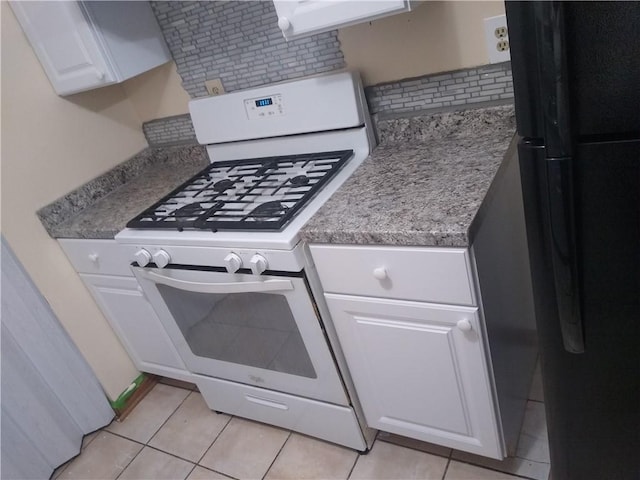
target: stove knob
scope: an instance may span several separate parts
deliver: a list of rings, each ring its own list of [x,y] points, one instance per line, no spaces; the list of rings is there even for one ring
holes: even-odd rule
[[[241,257],[234,253],[229,253],[224,259],[225,267],[226,265],[226,270],[230,273],[234,273],[242,267],[242,261]]]
[[[170,255],[164,250],[160,250],[154,254],[153,257],[154,262],[159,268],[163,268],[165,267],[170,263],[171,259]]]
[[[253,274],[258,275],[262,273],[267,269],[268,265],[267,260],[263,256],[259,254],[255,254],[250,260],[250,267]]]
[[[145,249],[141,249],[134,254],[134,259],[137,263],[139,266],[143,267],[149,264],[152,258],[151,254],[146,250]]]

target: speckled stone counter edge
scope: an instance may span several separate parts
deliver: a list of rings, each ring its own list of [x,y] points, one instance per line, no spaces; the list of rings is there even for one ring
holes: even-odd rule
[[[378,130],[380,145],[404,145],[414,143],[423,143],[436,139],[446,139],[455,142],[457,138],[464,138],[477,132],[480,125],[502,136],[515,131],[514,105],[510,104],[445,112],[407,117],[384,118],[378,119]],[[301,229],[301,238],[309,243],[376,245],[430,246],[449,247],[469,247],[473,241],[473,236],[481,224],[484,213],[493,196],[494,186],[505,168],[503,159],[485,193],[482,202],[473,214],[473,218],[465,232],[443,230],[437,231],[386,231],[372,232],[322,229],[313,223],[313,218]],[[507,139],[504,152],[512,150]],[[505,121],[511,117],[512,122]]]
[[[170,153],[175,149],[180,147],[148,147],[127,160],[101,175],[37,211],[36,213],[48,233],[53,237],[57,236],[56,226],[64,222],[137,176],[147,168],[157,162],[165,161]]]

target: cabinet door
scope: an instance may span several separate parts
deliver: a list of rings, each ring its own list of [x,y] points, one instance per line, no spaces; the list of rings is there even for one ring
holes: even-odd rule
[[[192,381],[191,377],[153,309],[141,291],[135,278],[81,274],[80,276],[88,287],[97,303],[109,321],[112,327],[119,337],[138,369],[142,371],[187,381]]]
[[[477,308],[461,307],[330,294],[325,294],[328,304],[368,425],[381,430],[494,458],[503,458],[503,449],[492,398],[492,391],[482,339]]]
[[[99,40],[93,31],[80,3],[69,1],[17,1],[10,4],[57,94],[68,94],[112,83],[116,80]]]
[[[273,0],[278,17],[278,25],[287,39],[318,33],[378,18],[385,16],[410,10],[410,2],[406,0],[370,0],[366,1],[332,0]]]

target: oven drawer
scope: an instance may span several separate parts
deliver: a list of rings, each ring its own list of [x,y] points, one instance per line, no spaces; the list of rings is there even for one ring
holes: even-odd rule
[[[113,275],[133,277],[133,274],[130,268],[131,259],[136,249],[132,246],[119,244],[114,240],[78,239],[59,239],[58,241],[66,255],[78,273]]]
[[[464,305],[476,305],[467,249],[454,248],[384,247],[372,246],[310,245],[311,253],[325,292],[418,301]]]
[[[194,379],[208,406],[214,410],[278,426],[362,451],[367,448],[353,409],[290,395],[200,375],[194,375]]]

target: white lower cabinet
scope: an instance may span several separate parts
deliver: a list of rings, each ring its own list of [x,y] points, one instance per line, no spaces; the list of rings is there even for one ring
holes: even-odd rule
[[[155,311],[141,290],[130,268],[130,264],[135,248],[118,244],[113,240],[91,239],[58,239],[59,243],[75,270],[80,276],[136,366],[141,371],[186,381],[193,382],[192,375],[187,369],[170,339]]]
[[[116,332],[138,369],[142,371],[186,381],[193,381],[191,373],[187,372],[186,368],[155,312],[141,291],[135,277],[125,277],[83,274],[79,275],[88,287],[94,298]]]
[[[369,427],[502,460],[504,455],[491,394],[492,390],[482,339],[477,307],[450,306],[410,301],[383,299],[335,294],[325,294],[332,318]]]

